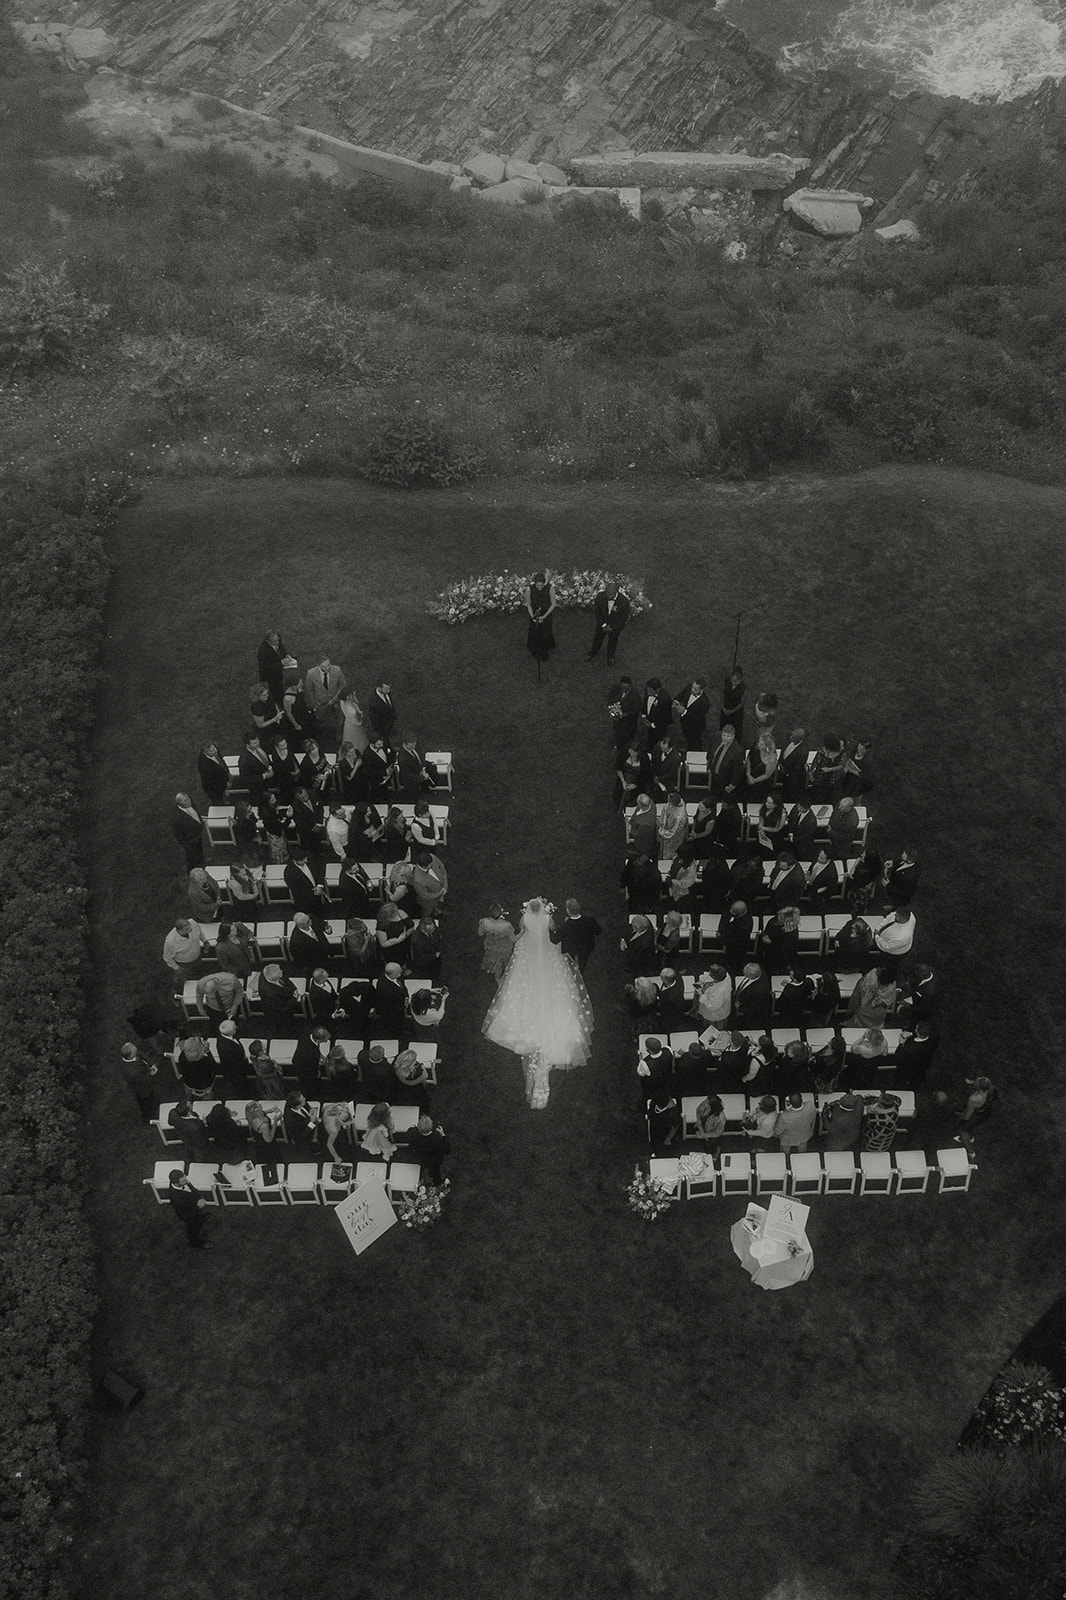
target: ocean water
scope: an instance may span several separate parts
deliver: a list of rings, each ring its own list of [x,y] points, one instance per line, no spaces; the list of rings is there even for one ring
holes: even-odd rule
[[[880,85],[889,84],[902,92],[916,89],[978,101],[1008,101],[1036,88],[1045,77],[1066,78],[1066,6],[1047,0],[722,0],[718,10],[787,70],[836,67]]]

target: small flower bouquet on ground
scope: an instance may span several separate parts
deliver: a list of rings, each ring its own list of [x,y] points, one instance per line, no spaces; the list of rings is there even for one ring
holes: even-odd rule
[[[425,1228],[440,1220],[443,1199],[451,1189],[450,1180],[445,1180],[439,1187],[425,1184],[419,1186],[414,1193],[403,1194],[397,1199],[396,1210],[399,1221],[407,1228]]]
[[[1038,1440],[1066,1441],[1066,1393],[1054,1384],[1049,1370],[1039,1365],[1010,1361],[1002,1370],[974,1412],[974,1419],[988,1445],[1016,1447]]]
[[[428,613],[450,625],[455,625],[477,616],[493,613],[505,614],[519,612],[525,608],[530,574],[505,572],[497,574],[488,574],[456,580],[427,603]],[[565,573],[547,571],[546,575],[554,585],[558,607],[590,609],[598,592],[609,584],[615,584],[628,595],[633,617],[652,607],[645,593],[643,580],[601,570],[581,570]]]
[[[670,1187],[642,1172],[638,1171],[626,1189],[630,1209],[649,1222],[655,1220],[670,1208],[673,1192]]]

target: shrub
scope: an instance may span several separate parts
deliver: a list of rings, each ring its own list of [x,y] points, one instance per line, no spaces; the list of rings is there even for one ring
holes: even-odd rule
[[[368,450],[363,467],[363,476],[372,482],[407,488],[432,486],[446,487],[476,478],[484,469],[484,458],[476,451],[455,445],[434,423],[418,418],[406,417],[389,424]]]
[[[1023,1444],[1036,1438],[1066,1441],[1066,1391],[1053,1384],[1050,1372],[1042,1366],[1011,1362],[1001,1371],[973,1415],[981,1437],[998,1447]]]
[[[107,316],[110,307],[91,301],[70,284],[65,264],[50,268],[28,262],[12,270],[0,285],[0,371],[5,371],[9,382],[43,368],[68,366],[89,343]]]
[[[767,383],[741,398],[720,415],[718,425],[720,447],[723,455],[719,470],[738,471],[745,475],[761,472],[771,465],[804,459],[820,451],[824,438],[824,414],[808,390]]]
[[[418,195],[375,177],[366,177],[346,190],[342,204],[345,214],[352,220],[369,227],[388,229],[409,227],[418,220],[424,208]]]

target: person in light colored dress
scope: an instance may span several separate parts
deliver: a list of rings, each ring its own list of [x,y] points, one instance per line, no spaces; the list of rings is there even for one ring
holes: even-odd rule
[[[481,970],[492,975],[499,984],[511,955],[515,940],[515,931],[511,922],[506,918],[503,907],[496,902],[490,908],[488,916],[480,918],[476,930],[483,943]]]

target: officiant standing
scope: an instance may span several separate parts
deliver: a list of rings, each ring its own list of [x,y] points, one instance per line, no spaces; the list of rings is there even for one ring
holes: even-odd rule
[[[527,649],[539,663],[547,660],[556,647],[553,628],[552,616],[557,606],[557,600],[553,584],[542,571],[533,576],[527,593],[526,608],[530,619],[527,635]]]
[[[585,661],[591,661],[598,653],[605,638],[607,641],[607,663],[609,667],[614,663],[619,637],[631,615],[631,606],[627,595],[615,583],[609,583],[596,595],[593,605],[595,620],[595,632]]]

